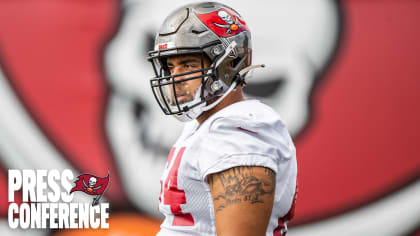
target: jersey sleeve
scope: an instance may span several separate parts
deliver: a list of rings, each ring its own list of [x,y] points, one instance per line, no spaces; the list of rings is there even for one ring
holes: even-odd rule
[[[210,174],[219,172],[237,166],[263,166],[271,169],[276,173],[282,171],[282,167],[286,168],[287,161],[295,155],[295,149],[291,139],[285,126],[281,120],[257,121],[256,120],[231,117],[222,117],[214,120],[211,124],[207,133],[201,137],[197,155],[201,176],[204,180]]]

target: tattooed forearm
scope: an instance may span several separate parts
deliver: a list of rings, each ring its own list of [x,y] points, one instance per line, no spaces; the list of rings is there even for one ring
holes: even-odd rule
[[[248,202],[252,204],[260,203],[264,203],[264,195],[270,195],[274,194],[275,186],[275,173],[269,168],[250,166],[241,166],[239,167],[235,167],[225,171],[218,173],[209,176],[209,184],[212,191],[213,199],[216,211],[220,211],[230,205],[243,202]]]

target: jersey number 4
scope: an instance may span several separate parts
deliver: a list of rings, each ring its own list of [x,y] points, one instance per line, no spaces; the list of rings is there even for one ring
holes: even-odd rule
[[[186,203],[185,193],[182,189],[178,189],[178,170],[186,147],[182,147],[178,152],[169,171],[168,175],[163,185],[161,180],[161,196],[163,196],[163,204],[170,205],[171,212],[175,215],[172,223],[173,226],[194,226],[194,220],[191,214],[182,212],[181,205]],[[171,162],[175,152],[175,148],[172,148],[169,154],[168,159],[168,166]],[[161,197],[159,199],[161,202]]]

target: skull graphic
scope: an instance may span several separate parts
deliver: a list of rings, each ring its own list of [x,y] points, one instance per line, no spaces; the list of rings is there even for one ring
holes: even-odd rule
[[[89,187],[92,188],[96,185],[97,181],[98,180],[94,177],[90,177],[89,180]]]
[[[220,10],[219,12],[218,10],[218,15],[222,20],[231,25],[232,24],[234,24],[234,20],[232,18],[226,11],[222,10]]]

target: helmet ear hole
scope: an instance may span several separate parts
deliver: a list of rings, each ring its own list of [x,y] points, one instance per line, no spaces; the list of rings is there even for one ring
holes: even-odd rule
[[[232,60],[231,65],[232,68],[234,68],[240,63],[242,58],[238,57],[236,57],[236,58]]]

